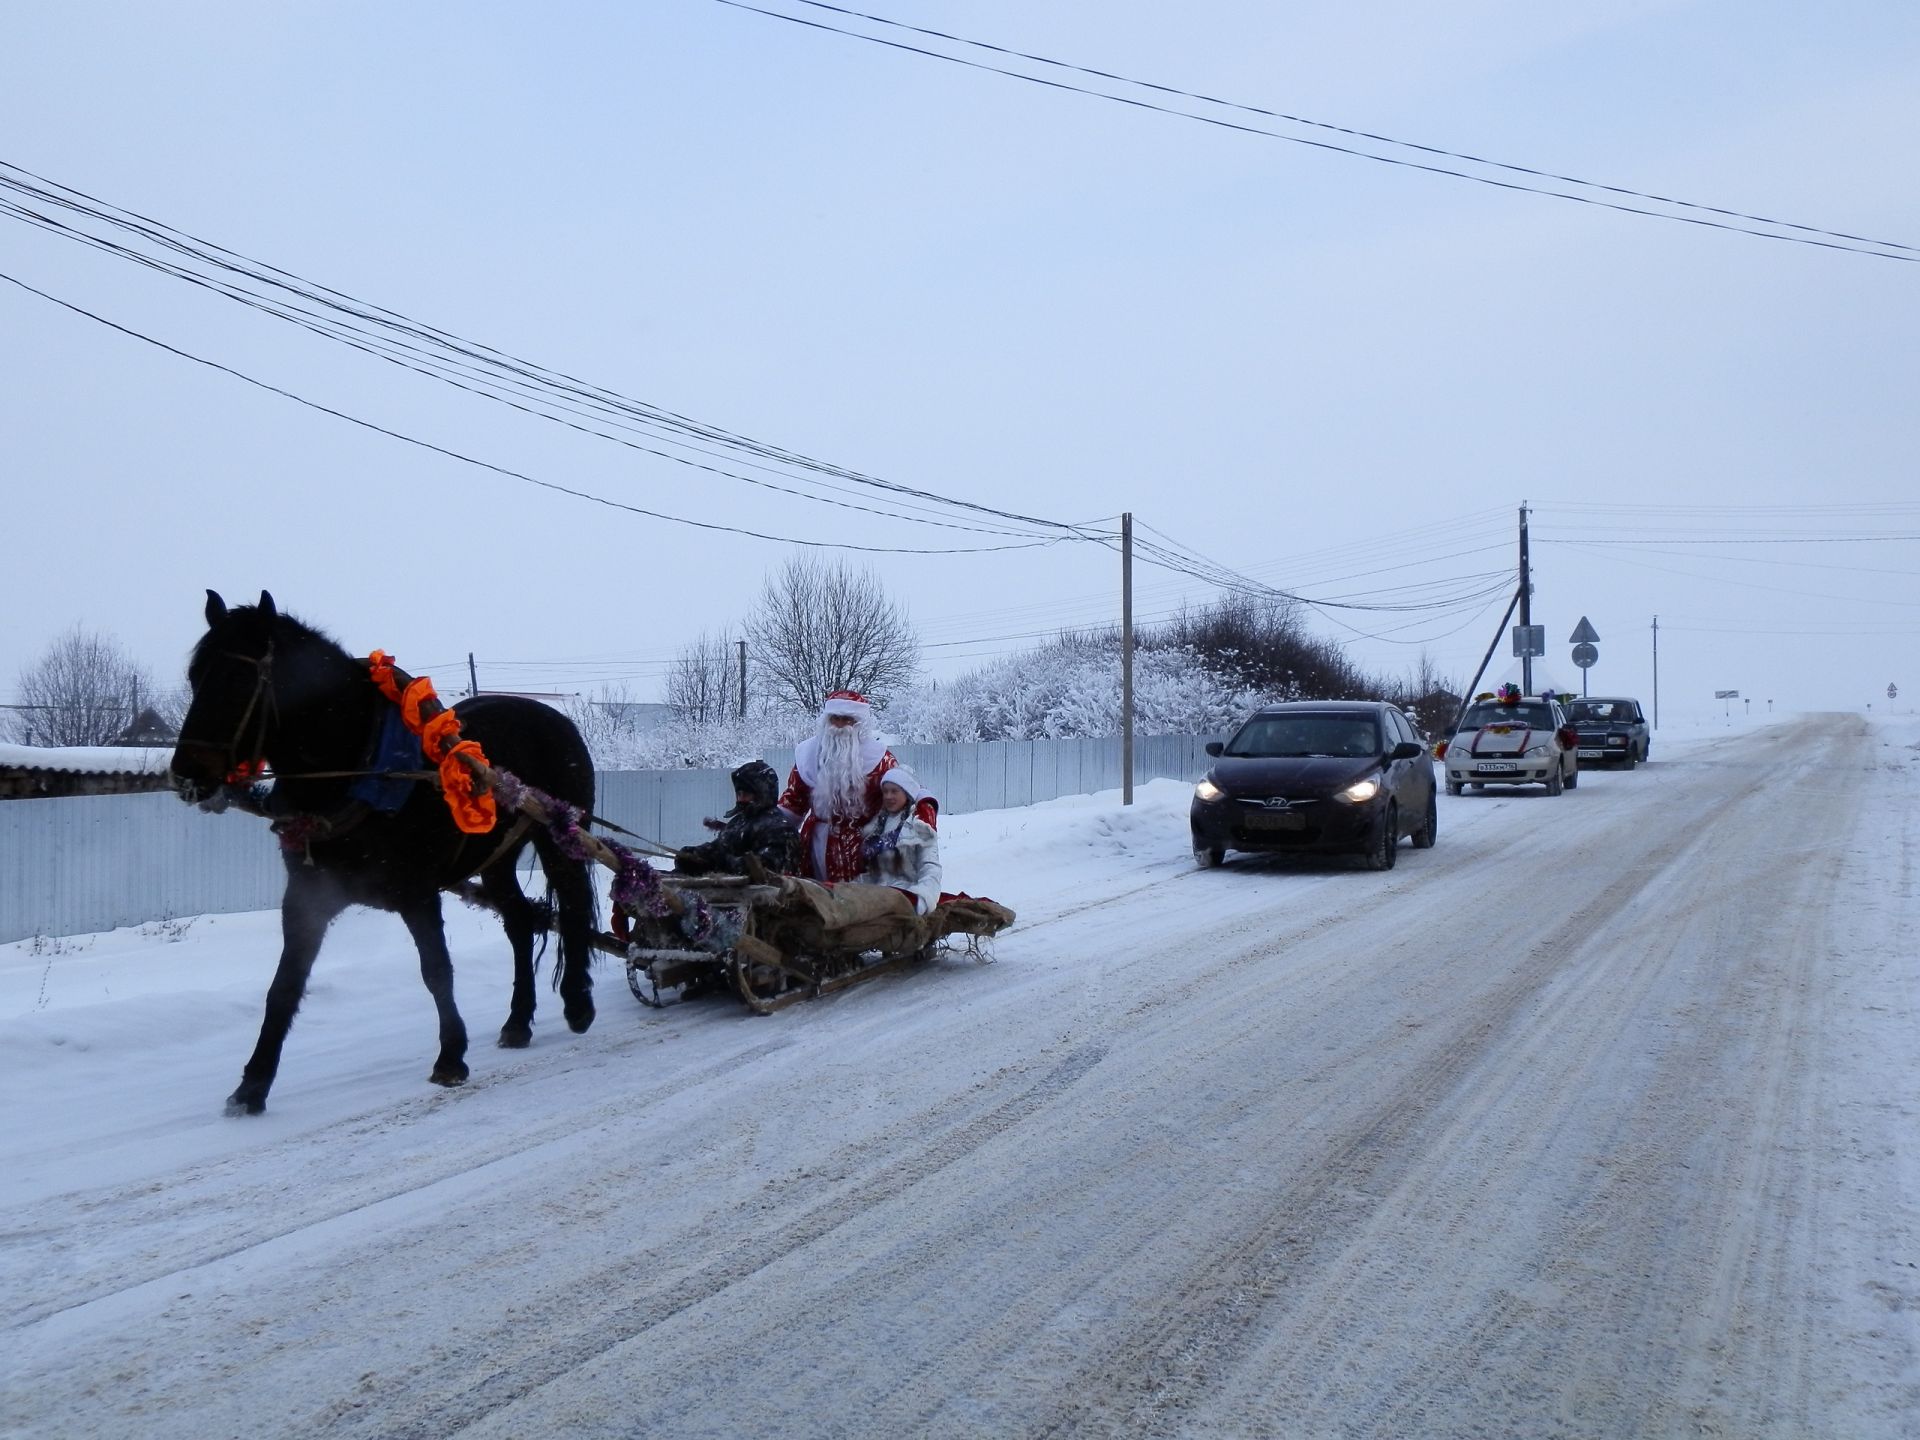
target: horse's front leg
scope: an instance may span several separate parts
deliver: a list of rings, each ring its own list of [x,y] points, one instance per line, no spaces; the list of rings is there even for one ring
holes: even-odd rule
[[[439,1014],[440,1052],[429,1078],[435,1084],[452,1087],[463,1083],[470,1073],[464,1059],[468,1041],[465,1025],[454,1002],[452,963],[444,935],[440,897],[438,891],[428,891],[424,897],[406,902],[399,911],[419,951],[422,977],[435,1002]]]
[[[284,1041],[302,1000],[309,975],[328,926],[345,906],[345,899],[321,872],[292,870],[282,904],[283,949],[276,973],[267,993],[264,1019],[254,1052],[243,1069],[243,1080],[225,1103],[228,1115],[261,1114],[278,1068]]]

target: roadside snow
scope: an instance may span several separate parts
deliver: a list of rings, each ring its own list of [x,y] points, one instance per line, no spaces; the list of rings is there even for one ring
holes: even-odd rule
[[[1584,772],[1578,791],[1441,797],[1439,843],[1386,874],[1255,859],[1196,873],[1186,850],[1187,786],[1155,781],[1128,811],[1113,793],[943,821],[949,884],[1011,903],[1021,916],[985,967],[952,959],[766,1020],[721,1000],[649,1012],[603,967],[594,1030],[570,1036],[544,988],[533,1050],[492,1048],[509,990],[506,947],[490,917],[447,907],[474,1078],[456,1092],[429,1087],[433,1013],[399,922],[354,911],[332,929],[265,1116],[232,1121],[219,1108],[252,1044],[279,937],[274,914],[211,917],[0,949],[0,1207],[0,1432],[53,1436],[1215,1434],[1908,1435],[1920,1428],[1919,933],[1920,723],[1835,716],[1660,739],[1636,773]]]

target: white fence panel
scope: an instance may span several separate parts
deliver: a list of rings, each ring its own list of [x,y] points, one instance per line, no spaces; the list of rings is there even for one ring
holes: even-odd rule
[[[277,906],[285,880],[277,842],[265,824],[235,815],[209,816],[166,792],[114,796],[17,799],[0,802],[0,943],[34,936],[88,933],[184,915],[246,911]]]
[[[278,906],[285,877],[278,845],[264,822],[236,813],[211,817],[165,793],[0,801],[0,943],[32,937],[87,933],[186,915],[248,911]],[[896,755],[939,797],[944,815],[1019,806],[1120,787],[1120,741],[1108,738],[895,746]],[[707,838],[701,819],[722,814],[733,802],[726,770],[600,772],[597,778],[597,813],[643,836],[677,847]],[[1195,781],[1205,769],[1204,737],[1148,737],[1136,743],[1136,782],[1162,777]],[[763,756],[784,779],[792,763],[790,749]]]

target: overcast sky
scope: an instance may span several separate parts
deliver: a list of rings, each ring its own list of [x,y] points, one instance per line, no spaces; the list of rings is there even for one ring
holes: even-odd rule
[[[1563,642],[1583,613],[1603,636],[1595,691],[1650,691],[1650,621],[1660,615],[1662,709],[1715,713],[1714,689],[1818,709],[1920,695],[1920,505],[1915,327],[1920,266],[1620,214],[1260,138],[969,70],[701,0],[636,4],[13,6],[0,56],[0,157],[290,271],[678,413],[895,482],[1060,521],[1109,521],[1122,510],[1224,565],[1318,598],[1423,582],[1459,595],[1511,562],[1516,507],[1535,504],[1536,604],[1562,685],[1579,686]],[[361,653],[379,645],[456,691],[470,650],[487,686],[585,691],[614,680],[651,699],[674,648],[704,629],[729,636],[784,545],[645,519],[474,468],[268,395],[0,283],[0,456],[6,539],[0,582],[0,699],[54,634],[77,622],[112,633],[165,682],[180,675],[209,586],[240,602],[263,588]],[[871,0],[874,13],[1279,111],[1674,197],[1920,247],[1920,8],[1908,3],[1308,4],[1049,0]],[[362,418],[539,478],[666,513],[784,535],[918,549],[993,540],[786,498],[516,414],[0,215],[0,271],[114,321]],[[1095,543],[994,553],[869,557],[914,615],[934,674],[951,675],[1052,626],[1115,616],[1119,562]],[[1403,670],[1421,651],[1465,679],[1500,615],[1479,603],[1429,615],[1354,612],[1314,622],[1369,668]],[[1143,615],[1210,597],[1198,581],[1142,568],[1136,580]],[[765,7],[930,45],[782,0]],[[1211,110],[1313,139],[1340,136]]]

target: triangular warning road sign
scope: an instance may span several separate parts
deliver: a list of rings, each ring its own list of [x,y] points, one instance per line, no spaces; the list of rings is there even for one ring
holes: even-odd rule
[[[1601,639],[1586,616],[1583,615],[1569,640],[1569,644],[1596,643]]]

